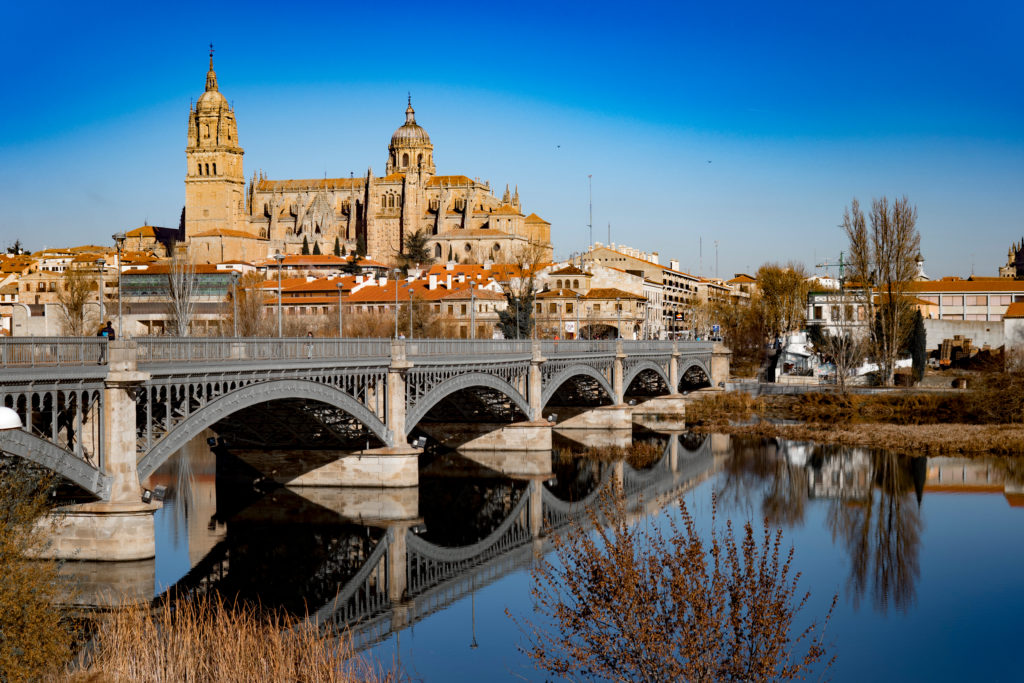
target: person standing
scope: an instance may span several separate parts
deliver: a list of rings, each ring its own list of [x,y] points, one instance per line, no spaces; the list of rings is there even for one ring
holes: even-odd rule
[[[116,337],[115,331],[112,325],[111,321],[107,320],[105,327],[101,328],[97,334],[98,337],[104,338],[104,342],[114,341]],[[103,343],[100,347],[100,356],[97,364],[103,364],[106,360],[107,343]]]

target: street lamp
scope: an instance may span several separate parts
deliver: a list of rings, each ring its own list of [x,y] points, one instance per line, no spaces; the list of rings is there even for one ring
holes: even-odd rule
[[[409,324],[408,322],[410,334],[409,337],[410,339],[414,338],[413,325],[413,296],[414,290],[411,286],[408,290],[409,294]]]
[[[279,338],[283,337],[282,301],[282,281],[281,277],[282,267],[282,263],[286,256],[278,252],[272,257],[277,261],[278,273],[278,297],[277,306],[278,328],[278,336]]]
[[[622,337],[621,332],[621,308],[620,299],[616,298],[617,325],[617,334],[616,339],[620,339]]]
[[[101,326],[105,323],[106,312],[103,297],[104,279],[106,260],[102,258],[97,258],[95,263],[98,268],[98,299],[100,310]]]
[[[115,243],[117,252],[118,298],[118,328],[117,333],[120,338],[124,339],[122,309],[122,288],[121,284],[122,264],[122,255],[123,247],[126,237],[125,232],[119,232],[111,236]]]
[[[398,293],[399,289],[398,284],[398,276],[399,270],[396,268],[391,271],[394,279],[395,291],[394,318],[394,338],[398,340]]]
[[[470,291],[471,297],[470,323],[471,329],[470,339],[476,339],[476,318],[475,295],[475,285],[471,284]]]
[[[0,407],[0,431],[14,430],[23,428],[23,425],[19,415],[15,410],[7,407]]]
[[[343,338],[344,336],[342,303],[343,289],[343,282],[337,282],[338,296],[338,306],[339,328],[339,338]]]
[[[233,309],[233,337],[238,338],[238,328],[237,324],[238,320],[238,310],[237,287],[239,276],[239,271],[232,271],[231,276],[232,297]]]
[[[576,297],[575,314],[575,338],[577,339],[581,338],[581,333],[579,317],[580,296],[577,292]]]

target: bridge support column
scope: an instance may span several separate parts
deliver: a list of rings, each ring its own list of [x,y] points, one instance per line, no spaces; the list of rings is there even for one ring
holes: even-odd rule
[[[539,538],[543,530],[543,481],[539,480],[535,480],[530,483],[528,491],[529,495],[529,527],[531,535],[534,539]]]
[[[616,405],[620,405],[624,404],[624,373],[623,362],[627,355],[623,351],[623,345],[621,339],[616,342],[615,359],[613,365],[613,379],[612,384],[614,395],[613,399]]]
[[[712,350],[711,369],[711,375],[710,379],[711,383],[714,388],[724,387],[724,383],[730,380],[730,366],[732,351],[721,343],[715,343]]]
[[[542,354],[542,349],[540,340],[534,340],[532,344],[532,354],[527,383],[527,397],[529,401],[530,414],[529,418],[534,421],[543,419],[543,413],[542,397],[543,393],[541,368],[545,360]]]
[[[137,468],[137,444],[135,391],[149,376],[137,370],[135,342],[115,341],[108,344],[108,371],[104,392],[102,460],[103,470],[113,478],[108,501],[68,506],[59,511],[58,523],[46,556],[62,559],[116,561],[149,559],[155,556],[155,540],[153,514],[161,505],[156,502],[142,504]]]
[[[405,375],[407,370],[412,367],[412,363],[406,359],[406,346],[404,340],[393,340],[391,344],[391,363],[389,367],[387,379],[387,397],[386,424],[392,435],[392,447],[399,448],[408,446],[406,432],[406,386]]]
[[[388,596],[393,605],[403,601],[408,586],[407,563],[407,546],[406,539],[409,523],[388,525],[389,544],[387,548],[387,564]]]
[[[638,424],[654,431],[677,431],[686,429],[685,417],[686,413],[686,398],[679,394],[653,397],[633,407],[633,421]]]
[[[673,345],[669,369],[669,394],[675,394],[679,392],[680,377],[679,376],[679,362],[680,354],[678,348],[678,341],[673,339]]]

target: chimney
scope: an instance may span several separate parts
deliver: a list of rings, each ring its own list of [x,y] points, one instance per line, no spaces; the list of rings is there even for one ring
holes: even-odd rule
[[[356,275],[356,276],[355,280],[356,284],[361,284],[363,281],[363,275]]]
[[[446,287],[449,290],[453,289],[452,288],[452,276],[450,272],[447,274]]]
[[[653,263],[661,265],[660,264],[659,259],[659,252],[655,251],[650,253],[650,259]]]
[[[676,259],[670,259],[669,264],[670,269],[678,271],[679,269],[679,261]]]
[[[466,279],[465,273],[460,273],[458,276],[458,281],[459,283],[463,283],[467,280]]]
[[[386,274],[382,274],[379,279],[379,286],[384,287],[386,287],[388,280],[388,275]]]
[[[435,290],[437,286],[437,278],[436,274],[430,274],[429,279],[428,290]]]
[[[454,264],[452,261],[448,261],[445,266],[446,270],[450,271],[454,269]]]

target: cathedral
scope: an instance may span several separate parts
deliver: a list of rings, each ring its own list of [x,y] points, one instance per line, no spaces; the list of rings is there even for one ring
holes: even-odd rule
[[[384,176],[375,176],[371,167],[363,177],[273,181],[261,172],[246,181],[235,113],[219,89],[211,53],[204,94],[189,109],[184,228],[190,256],[198,263],[262,260],[275,253],[300,254],[305,243],[312,253],[332,253],[336,244],[348,254],[357,251],[379,261],[395,265],[401,258],[408,237],[418,232],[428,237],[427,246],[435,261],[485,262],[515,262],[526,253],[550,260],[550,224],[535,214],[523,215],[518,191],[507,188],[499,199],[489,184],[461,175],[436,175],[433,145],[425,129],[417,123],[410,97],[403,122],[390,140]]]

